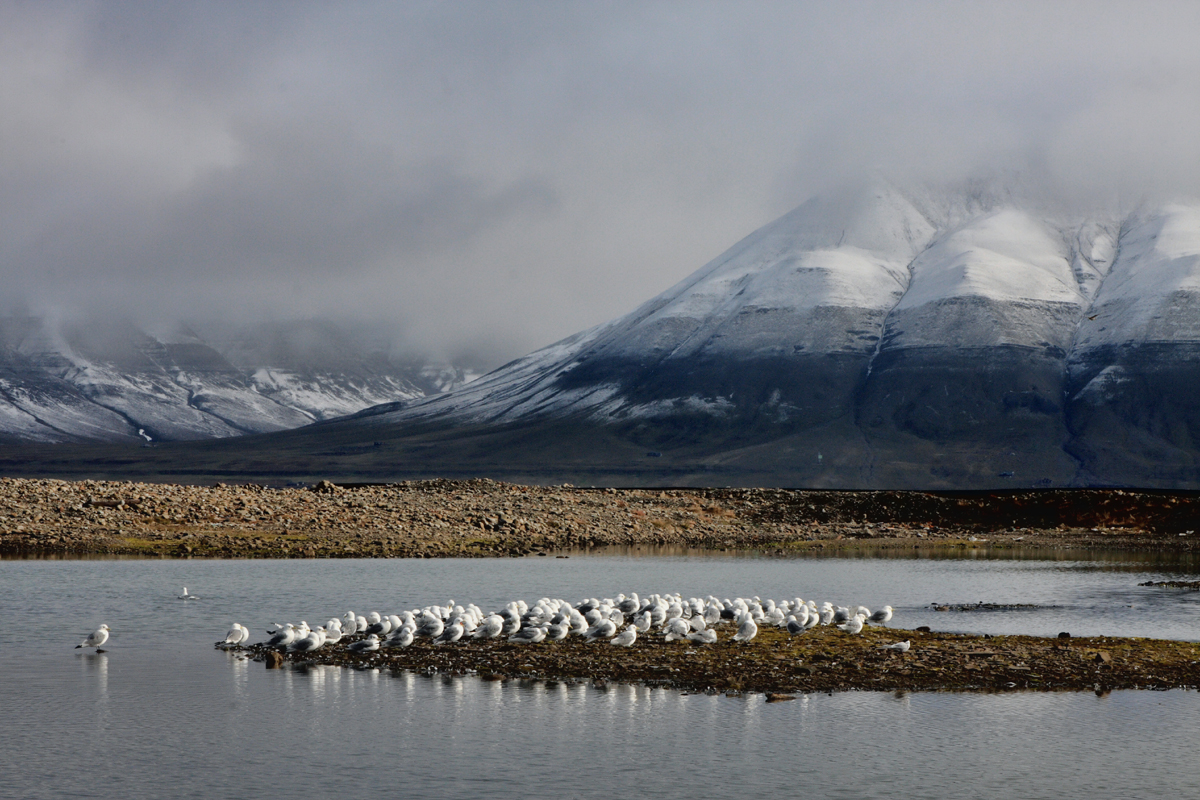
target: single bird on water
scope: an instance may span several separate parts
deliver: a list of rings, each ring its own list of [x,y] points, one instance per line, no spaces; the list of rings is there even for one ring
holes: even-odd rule
[[[86,647],[95,647],[97,653],[104,652],[100,647],[105,643],[109,637],[109,627],[105,624],[101,624],[98,629],[87,636],[75,649]]]

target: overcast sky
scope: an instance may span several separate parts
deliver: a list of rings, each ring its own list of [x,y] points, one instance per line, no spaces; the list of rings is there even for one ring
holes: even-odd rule
[[[1002,169],[1018,169],[1065,196],[1087,197],[1120,191],[1200,194],[1200,3],[614,2],[97,2],[6,1],[0,7],[0,308],[60,314],[130,313],[151,326],[189,317],[241,320],[326,317],[387,322],[406,346],[450,358],[469,356],[490,367],[629,310],[816,192],[872,168],[907,179],[950,179]]]

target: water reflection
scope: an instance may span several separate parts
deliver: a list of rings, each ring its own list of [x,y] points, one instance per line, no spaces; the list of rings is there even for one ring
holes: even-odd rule
[[[249,689],[249,667],[252,662],[242,654],[224,653],[228,667],[227,672],[229,676],[231,685],[232,708],[237,709],[245,706]]]
[[[1136,551],[1075,546],[1049,547],[986,541],[984,536],[977,542],[934,543],[899,546],[895,544],[859,542],[851,549],[808,547],[767,550],[741,549],[710,550],[672,545],[643,545],[611,546],[562,551],[557,554],[575,558],[618,557],[623,558],[702,558],[720,561],[750,559],[830,560],[835,559],[860,560],[864,559],[958,561],[1039,561],[1059,563],[1087,562],[1092,570],[1097,565],[1119,567],[1133,572],[1157,569],[1163,569],[1182,574],[1200,574],[1200,552]]]
[[[322,710],[335,704],[338,699],[338,686],[342,679],[343,669],[327,665],[314,665],[309,667],[299,669],[296,671],[307,676],[311,692],[308,700],[314,707]]]
[[[94,689],[95,697],[102,701],[106,701],[108,696],[108,671],[109,665],[107,653],[88,653],[75,654],[83,669],[84,684]]]
[[[268,670],[253,666],[247,707],[210,745],[212,762],[232,758],[249,749],[266,768],[244,777],[239,790],[252,796],[271,791],[272,763],[326,763],[333,742],[341,764],[374,765],[385,751],[389,785],[413,793],[447,798],[636,797],[640,798],[781,796],[860,797],[1061,797],[1063,786],[1084,787],[1094,798],[1169,793],[1188,797],[1200,771],[1184,758],[1191,745],[1174,733],[1200,717],[1200,698],[1194,693],[1115,693],[1098,700],[1092,693],[979,695],[899,692],[800,695],[792,702],[766,704],[762,695],[737,696],[689,694],[637,684],[485,679],[473,676],[317,667]],[[286,789],[297,800],[378,791],[379,770],[353,768],[322,771]],[[1130,763],[1155,751],[1176,765],[1172,770],[1151,769]],[[193,779],[197,793],[222,791],[220,781],[200,770]],[[154,769],[181,769],[176,755]],[[469,763],[453,759],[455,753],[470,753]],[[242,670],[242,665],[221,663],[222,670]],[[1129,744],[1128,736],[1150,739]],[[210,725],[202,716],[190,724]]]

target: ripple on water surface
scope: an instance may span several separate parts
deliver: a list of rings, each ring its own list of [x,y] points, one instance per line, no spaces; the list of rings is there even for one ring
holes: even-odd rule
[[[440,561],[141,561],[0,563],[0,604],[14,618],[38,621],[0,630],[0,714],[22,724],[0,726],[0,752],[5,753],[2,797],[209,797],[232,790],[250,796],[282,793],[300,799],[382,791],[450,797],[741,797],[761,795],[843,797],[1064,797],[1200,796],[1191,735],[1200,722],[1200,694],[1184,692],[1115,692],[1101,699],[1091,694],[840,694],[767,705],[760,696],[730,698],[626,686],[549,685],[322,668],[268,671],[210,648],[236,618],[259,634],[268,622],[306,618],[315,623],[350,608],[392,610],[454,598],[488,607],[516,597],[609,595],[624,591],[803,597],[898,607],[897,625],[995,631],[1000,626],[1103,633],[1196,638],[1197,594],[1136,586],[1141,580],[1186,577],[1168,566],[1117,563],[724,558],[690,556]],[[1053,612],[939,613],[928,608],[931,603],[1032,603],[1054,607]],[[105,655],[71,649],[100,620],[114,627]],[[202,600],[176,601],[183,584]]]

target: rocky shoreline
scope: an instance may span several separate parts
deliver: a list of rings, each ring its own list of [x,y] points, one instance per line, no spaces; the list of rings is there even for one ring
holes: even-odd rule
[[[286,653],[264,645],[228,647],[270,667],[323,665],[453,675],[474,675],[487,680],[537,680],[595,684],[636,683],[692,692],[765,693],[768,699],[787,699],[796,693],[859,690],[886,691],[1094,691],[1101,695],[1116,689],[1151,689],[1200,688],[1200,643],[1135,638],[995,636],[873,628],[854,636],[823,625],[796,637],[779,628],[760,627],[758,636],[748,644],[730,641],[731,626],[725,624],[721,640],[711,645],[664,641],[659,635],[640,636],[632,647],[614,647],[605,642],[587,643],[577,636],[560,642],[531,645],[495,640],[436,645],[419,640],[406,648],[357,653],[347,649],[348,639],[310,654]],[[882,646],[910,640],[909,652],[899,653]]]
[[[1194,550],[1193,520],[1200,520],[1200,502],[1195,495],[1112,491],[987,494],[798,491],[769,489],[584,489],[568,486],[524,486],[481,480],[338,486],[328,482],[302,487],[212,486],[0,478],[0,555],[7,557],[295,558],[560,556],[615,546],[648,553],[662,549],[749,550],[772,556],[861,552],[922,555],[947,550],[1044,548],[1176,552]],[[1144,639],[996,637],[872,628],[855,637],[823,626],[797,638],[767,626],[751,644],[733,643],[725,633],[715,645],[669,644],[649,635],[626,649],[574,640],[534,646],[494,641],[435,646],[419,641],[408,648],[357,655],[340,644],[312,654],[280,654],[261,645],[243,649],[256,660],[473,675],[494,679],[645,683],[688,691],[789,693],[844,690],[1096,690],[1200,686],[1200,645]],[[880,648],[901,639],[913,642],[908,654]]]
[[[1086,548],[1175,552],[1196,550],[1200,538],[1200,495],[1193,493],[1135,492],[1118,490],[1067,490],[995,493],[847,492],[768,489],[585,489],[568,486],[522,486],[481,479],[342,486],[323,481],[308,487],[202,486],[102,481],[69,481],[0,478],[0,555],[11,557],[69,557],[114,556],[241,558],[472,557],[543,555],[606,547],[752,550],[778,554],[866,550],[899,552],[939,548]]]

